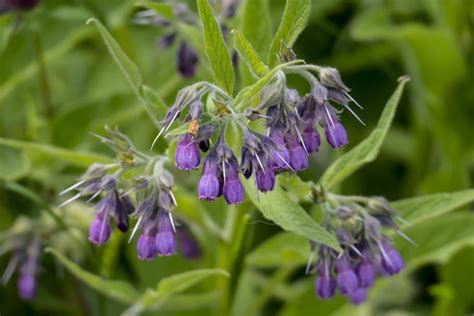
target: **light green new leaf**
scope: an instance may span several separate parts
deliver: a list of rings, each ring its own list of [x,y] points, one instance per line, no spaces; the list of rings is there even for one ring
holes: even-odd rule
[[[365,164],[371,162],[377,157],[378,153],[392,122],[405,85],[408,80],[408,77],[402,77],[398,87],[387,102],[377,125],[375,129],[367,138],[352,149],[338,158],[324,173],[319,182],[326,190],[337,184]]]
[[[396,244],[398,249],[407,263],[407,266],[411,269],[427,263],[445,263],[458,251],[464,247],[474,245],[474,214],[470,212],[463,212],[459,213],[454,213],[426,221],[422,224],[406,229],[404,232],[418,244],[414,246],[403,239],[399,237]]]
[[[98,276],[82,269],[63,255],[51,247],[45,249],[45,252],[50,253],[58,260],[75,276],[89,286],[94,289],[109,297],[128,304],[134,303],[139,297],[139,293],[135,289],[125,282],[113,280],[105,280]]]
[[[302,32],[306,25],[311,11],[311,0],[287,0],[285,8],[281,22],[272,42],[270,50],[269,61],[269,65],[274,66],[277,59],[277,54],[279,51],[283,41],[287,46],[292,47],[301,32]]]
[[[249,69],[250,69],[254,76],[258,78],[263,76],[268,73],[269,69],[263,62],[251,43],[247,40],[243,34],[236,30],[231,31],[234,35],[234,46],[242,60],[246,63]]]
[[[93,163],[97,162],[100,163],[110,163],[113,161],[109,158],[98,154],[79,152],[56,147],[51,145],[31,142],[10,139],[0,138],[0,145],[22,150],[28,153],[29,152],[46,156],[50,157],[52,159],[56,159],[66,161],[76,165],[81,166],[87,167]]]
[[[225,43],[222,33],[211,6],[207,0],[198,0],[197,2],[200,19],[203,25],[205,44],[206,53],[217,84],[231,95],[232,95],[234,84],[234,71],[230,55]]]
[[[246,0],[241,4],[242,8],[241,24],[239,28],[241,32],[247,39],[255,49],[258,54],[263,60],[267,60],[268,51],[272,39],[271,37],[273,33],[268,0]]]
[[[303,265],[307,263],[309,258],[310,253],[308,238],[288,232],[282,232],[266,240],[254,250],[246,257],[246,264],[252,267],[259,268],[291,267]]]
[[[213,276],[221,276],[230,277],[229,273],[220,269],[200,269],[177,274],[163,279],[159,282],[156,290],[148,290],[136,301],[134,305],[127,310],[123,315],[136,315],[144,310],[151,309],[156,310],[163,306],[174,295],[184,291],[190,288],[206,278]]]
[[[403,218],[412,224],[422,223],[426,220],[442,215],[458,208],[470,202],[474,201],[474,189],[467,190],[451,193],[441,193],[395,201],[391,203],[392,207],[399,212]]]
[[[300,59],[283,64],[279,65],[273,69],[260,79],[252,85],[242,89],[236,97],[233,102],[233,106],[241,108],[244,105],[250,104],[253,100],[266,85],[275,78],[276,74],[281,70],[286,67],[293,64],[302,63]]]
[[[254,183],[250,181],[244,181],[244,186],[247,194],[251,199],[254,205],[260,210],[264,217],[272,221],[284,229],[305,237],[316,242],[325,244],[340,252],[341,250],[336,238],[313,220],[303,208],[289,198],[286,193],[281,187],[278,180],[273,191],[266,194],[258,193]]]
[[[92,18],[87,21],[87,24],[93,23],[99,31],[110,53],[131,86],[136,93],[139,93],[140,87],[143,81],[140,73],[138,68],[127,55],[123,51],[119,45],[116,41],[102,24],[101,22],[94,18]]]

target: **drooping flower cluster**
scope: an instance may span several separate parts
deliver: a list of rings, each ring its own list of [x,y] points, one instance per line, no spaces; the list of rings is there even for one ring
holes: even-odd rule
[[[126,136],[115,130],[106,129],[110,138],[100,137],[100,139],[115,151],[119,162],[107,165],[99,164],[92,164],[76,184],[62,192],[61,195],[73,190],[78,192],[75,196],[63,203],[62,206],[67,204],[81,197],[90,196],[89,201],[101,196],[96,206],[96,215],[89,228],[89,241],[98,246],[106,244],[110,238],[114,224],[123,234],[129,230],[130,216],[138,219],[129,241],[140,228],[141,232],[137,242],[137,249],[138,257],[143,260],[150,260],[158,256],[170,256],[175,254],[177,248],[176,235],[184,233],[188,235],[183,240],[182,247],[187,252],[199,253],[199,250],[189,250],[199,247],[188,230],[175,226],[173,212],[177,204],[172,192],[172,188],[174,184],[172,175],[163,167],[165,157],[159,156],[151,158],[136,150]],[[144,173],[128,181],[123,173],[138,167],[145,167]],[[134,195],[135,199],[130,198]]]
[[[318,127],[323,128],[328,144],[338,150],[348,143],[347,133],[339,118],[341,111],[336,109],[330,102],[334,102],[353,113],[348,104],[351,99],[348,88],[343,83],[336,69],[313,66],[319,73],[319,80],[305,68],[293,67],[289,66],[287,72],[300,74],[310,82],[312,88],[310,93],[302,97],[297,91],[286,87],[283,72],[279,73],[273,82],[262,88],[257,106],[239,112],[240,108],[225,92],[207,82],[199,82],[182,90],[178,95],[175,103],[171,106],[162,122],[162,127],[155,141],[160,135],[169,131],[171,125],[183,116],[180,127],[169,132],[177,139],[175,156],[176,168],[183,170],[191,170],[198,169],[203,161],[203,174],[198,186],[199,199],[214,200],[222,194],[228,204],[240,204],[244,199],[238,174],[242,173],[247,179],[253,177],[259,192],[268,192],[274,190],[276,174],[288,170],[295,172],[306,169],[309,165],[309,155],[318,151],[321,143]],[[239,163],[226,141],[227,128],[229,125],[239,126],[242,132]],[[264,120],[264,133],[251,128],[250,121]],[[204,112],[204,103],[213,105]],[[207,157],[202,160],[201,155],[207,152]],[[202,99],[208,93],[207,101]]]
[[[2,253],[11,252],[11,258],[7,267],[2,277],[2,283],[6,284],[17,269],[18,275],[17,287],[20,298],[24,300],[30,300],[35,297],[37,290],[37,279],[39,268],[39,259],[41,248],[41,244],[40,237],[33,232],[38,232],[38,227],[34,231],[32,223],[24,218],[19,219],[6,235],[7,236],[2,245]]]
[[[133,21],[137,24],[147,24],[156,25],[167,29],[167,33],[157,40],[157,45],[159,48],[166,49],[170,48],[174,43],[179,42],[176,59],[176,67],[179,74],[185,78],[190,78],[194,77],[199,60],[198,54],[189,42],[182,36],[180,36],[180,28],[175,24],[181,23],[200,28],[200,23],[198,17],[189,9],[186,3],[175,1],[171,6],[176,21],[172,20],[161,15],[155,10],[147,10],[139,12]],[[221,10],[217,12],[222,32],[225,38],[227,37],[228,29],[226,25],[227,20],[232,19],[235,15],[240,0],[228,0],[223,2]],[[235,65],[237,61],[237,55],[235,52],[232,57]]]
[[[399,229],[394,220],[399,216],[390,206],[384,198],[366,198],[362,206],[356,202],[340,205],[334,209],[326,209],[326,219],[324,224],[328,230],[335,232],[340,245],[344,252],[340,255],[334,250],[324,245],[317,245],[311,242],[311,250],[318,252],[318,260],[313,270],[317,275],[315,284],[316,294],[322,299],[330,299],[334,296],[336,289],[343,295],[349,298],[352,303],[357,305],[366,301],[369,289],[373,287],[377,274],[384,277],[399,273],[404,267],[404,261],[399,253],[392,245],[391,240],[386,234],[382,233],[382,228],[392,229],[408,239]],[[310,261],[308,271],[312,270]],[[333,196],[336,201],[338,196]],[[360,200],[365,198],[356,197]]]

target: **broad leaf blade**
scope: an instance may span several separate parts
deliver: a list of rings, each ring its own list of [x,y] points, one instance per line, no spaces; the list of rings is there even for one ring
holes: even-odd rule
[[[140,73],[138,68],[127,55],[123,51],[119,45],[104,26],[96,18],[92,18],[87,21],[87,24],[93,23],[99,31],[110,53],[129,83],[132,87],[134,91],[138,93],[141,85],[143,81]]]
[[[277,182],[273,191],[266,194],[259,194],[254,184],[249,181],[244,181],[244,186],[247,194],[251,199],[254,205],[260,210],[264,217],[274,222],[285,230],[290,231],[294,233],[305,237],[316,242],[325,244],[333,248],[338,251],[342,251],[336,238],[313,220],[303,208],[289,198],[286,193]]]
[[[241,58],[247,65],[249,69],[250,69],[254,76],[258,78],[263,76],[268,73],[269,69],[263,62],[251,43],[247,40],[243,34],[236,30],[233,31],[234,37],[234,44],[235,48],[238,52]]]
[[[26,175],[30,169],[31,165],[28,158],[23,151],[6,146],[0,145],[0,179],[9,180],[15,180],[22,177]]]
[[[398,237],[397,248],[407,262],[407,266],[411,269],[427,263],[442,263],[446,262],[458,251],[464,247],[469,245],[474,246],[474,214],[471,212],[464,212],[460,213],[455,213],[429,220],[424,223],[405,230],[405,233],[411,237],[419,246],[415,246]]]
[[[233,91],[234,81],[234,71],[230,55],[225,43],[222,33],[211,6],[207,0],[197,0],[199,14],[203,25],[206,53],[217,84],[231,95]]]
[[[282,41],[291,48],[300,34],[306,26],[311,10],[311,0],[287,0],[281,23],[273,39],[270,50],[269,61],[268,65],[272,66],[276,63],[277,55],[280,49]]]
[[[148,290],[136,301],[134,305],[129,308],[124,314],[127,315],[135,315],[144,310],[151,309],[155,310],[162,307],[173,297],[177,294],[182,292],[190,288],[205,279],[212,276],[221,276],[230,277],[229,273],[220,269],[200,269],[186,272],[170,276],[161,280],[158,285],[156,290]]]
[[[241,21],[239,29],[253,47],[262,60],[267,61],[269,49],[271,42],[273,33],[271,19],[270,15],[269,0],[245,0],[241,5],[242,8],[241,13]],[[253,78],[247,69],[240,63],[240,67],[242,75],[242,79],[244,86],[254,82]]]
[[[458,208],[470,202],[474,201],[474,189],[467,190],[451,193],[441,193],[395,201],[391,203],[392,207],[399,212],[403,218],[412,224],[416,224],[424,222],[426,220],[442,215]]]
[[[246,257],[246,264],[252,267],[259,268],[291,267],[303,265],[307,263],[309,258],[310,252],[309,242],[305,237],[288,232],[283,232],[277,234],[266,240],[261,244]]]
[[[98,276],[82,269],[63,255],[53,248],[46,248],[44,252],[51,253],[58,260],[75,276],[89,286],[109,297],[125,303],[133,303],[139,298],[139,293],[127,283],[121,281],[109,280],[105,280]]]
[[[408,81],[408,77],[403,77],[400,82],[397,88],[386,104],[379,121],[375,129],[367,138],[352,149],[338,158],[324,173],[319,182],[326,190],[337,184],[361,167],[363,165],[372,161],[377,157],[378,153],[392,122],[406,82]]]

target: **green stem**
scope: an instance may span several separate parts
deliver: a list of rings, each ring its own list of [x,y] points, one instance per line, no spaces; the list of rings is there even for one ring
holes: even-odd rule
[[[220,305],[218,311],[217,310],[218,315],[227,316],[229,313],[232,292],[231,290],[233,282],[232,281],[236,279],[234,275],[234,268],[236,261],[244,235],[245,230],[249,217],[244,215],[244,210],[238,208],[234,206],[230,206],[228,209],[229,214],[227,218],[223,235],[229,238],[225,238],[220,241],[218,248],[218,268],[228,271],[231,275],[233,279],[227,278],[219,278],[217,281],[217,286],[221,293]]]
[[[252,305],[249,310],[249,314],[253,315],[257,313],[265,304],[272,296],[277,286],[285,281],[291,274],[295,269],[292,267],[283,267],[276,271],[273,275],[270,280],[267,281],[266,285],[262,288],[257,297]]]
[[[51,120],[53,113],[53,109],[51,101],[49,83],[47,75],[45,60],[44,59],[42,45],[40,36],[37,32],[33,32],[33,43],[35,54],[38,70],[37,74],[38,74],[39,85],[44,108],[44,114],[48,122]]]

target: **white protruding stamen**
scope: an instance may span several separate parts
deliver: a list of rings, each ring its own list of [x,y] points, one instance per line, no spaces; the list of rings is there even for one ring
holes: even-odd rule
[[[222,161],[223,176],[223,181],[225,184],[226,180],[226,173],[224,161]]]
[[[257,154],[253,155],[255,156],[264,174],[265,174],[265,170],[261,161],[258,155]]]
[[[344,91],[345,96],[347,97],[353,102],[361,109],[364,109],[350,94]]]
[[[326,104],[324,104],[324,107],[328,117],[328,119],[332,126],[332,128],[329,128],[329,130],[331,137],[333,140],[335,144],[337,144],[333,131],[335,129],[335,125],[329,112],[328,108]]]
[[[178,206],[178,205],[177,201],[172,191],[169,191],[170,194],[174,204],[176,205],[174,206]]]
[[[360,123],[364,126],[366,126],[366,125],[357,115],[348,105],[343,105]]]
[[[296,128],[296,131],[300,140],[301,144],[303,147],[307,155],[309,156],[309,154],[303,139],[301,134],[298,128]]]
[[[102,191],[100,190],[98,190],[93,196],[86,201],[86,203],[89,203],[90,202],[98,196]]]
[[[172,227],[174,233],[176,233],[175,223],[174,222],[171,212],[168,212],[169,217]]]
[[[308,275],[310,273],[313,259],[314,254],[312,250],[310,253],[310,256],[306,267],[305,274],[306,275]]]
[[[349,247],[361,257],[363,257],[362,253],[353,245],[349,245],[351,246]]]
[[[276,155],[280,158],[291,171],[296,172],[289,164],[278,152],[279,151],[274,151]]]
[[[81,194],[79,193],[77,194],[71,198],[67,200],[61,204],[60,203],[59,208],[61,208],[70,203],[76,200],[81,197]]]
[[[141,222],[143,218],[143,216],[140,216],[138,219],[138,220],[134,228],[128,241],[129,244],[133,239],[133,238],[136,233],[136,232],[140,226]]]
[[[415,246],[418,246],[418,244],[403,232],[401,230],[397,230],[397,233],[410,243]]]
[[[80,181],[66,189],[59,193],[60,196],[65,194],[66,193],[67,193],[77,188],[86,182],[86,180],[82,180]]]

